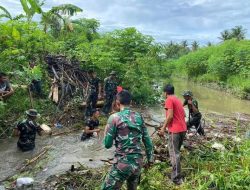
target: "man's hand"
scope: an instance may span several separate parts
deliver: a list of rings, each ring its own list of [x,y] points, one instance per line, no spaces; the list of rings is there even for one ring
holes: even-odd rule
[[[96,129],[95,132],[99,133],[101,130],[100,129]]]
[[[192,100],[188,100],[188,104],[191,105],[192,105]]]
[[[166,136],[165,135],[165,129],[166,128],[162,127],[158,130],[158,135],[162,137]]]

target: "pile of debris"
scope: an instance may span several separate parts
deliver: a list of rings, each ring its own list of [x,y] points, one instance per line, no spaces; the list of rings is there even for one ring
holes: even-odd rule
[[[87,168],[84,166],[80,164],[80,166],[81,167],[75,168],[73,164],[70,170],[71,171],[66,172],[65,174],[59,175],[50,176],[43,185],[43,189],[49,189],[47,190],[54,189],[77,189],[88,190],[92,190],[97,189],[95,188],[99,186],[102,184],[100,184],[105,173],[105,171],[103,168],[99,169],[93,169]]]
[[[71,60],[66,57],[67,56],[61,55],[50,55],[46,56],[45,60],[48,65],[48,69],[49,75],[53,81],[52,83],[51,90],[49,97],[56,103],[57,103],[60,108],[64,106],[66,102],[70,100],[73,96],[77,94],[77,95],[81,96],[82,99],[85,100],[87,96],[87,86],[88,82],[87,73],[86,71],[80,68],[80,62],[76,60]]]

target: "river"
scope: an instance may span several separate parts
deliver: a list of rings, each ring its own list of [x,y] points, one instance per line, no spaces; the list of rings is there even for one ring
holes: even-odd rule
[[[107,150],[102,147],[101,140],[93,139],[87,142],[80,142],[80,132],[64,136],[50,137],[45,136],[37,138],[36,149],[32,152],[23,153],[17,150],[16,145],[17,139],[15,138],[7,139],[0,141],[0,181],[6,177],[15,173],[17,168],[27,159],[30,159],[46,145],[52,145],[52,147],[48,154],[48,161],[42,166],[42,170],[37,173],[34,180],[41,182],[51,175],[63,172],[69,169],[72,164],[77,164],[79,162],[90,167],[98,167],[104,165],[99,159],[105,159],[112,158],[113,150]],[[237,99],[233,96],[223,92],[200,86],[194,83],[182,80],[175,79],[174,84],[176,91],[176,95],[182,99],[181,93],[185,90],[191,90],[198,101],[200,108],[203,112],[210,111],[225,114],[232,114],[241,113],[250,114],[250,101]],[[164,110],[159,106],[158,106],[148,108],[148,111],[158,120],[164,121]],[[150,132],[154,132],[151,129]]]

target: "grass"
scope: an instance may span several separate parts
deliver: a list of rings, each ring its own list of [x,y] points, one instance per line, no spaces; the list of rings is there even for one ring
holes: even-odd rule
[[[185,176],[185,182],[180,186],[176,186],[168,179],[167,174],[170,174],[172,168],[167,163],[163,163],[157,164],[147,171],[142,174],[141,184],[139,188],[141,190],[156,190],[173,189],[190,190],[194,189],[199,190],[205,190],[209,189],[214,190],[248,190],[250,186],[250,140],[246,140],[240,144],[234,144],[233,142],[225,141],[224,144],[227,150],[224,152],[216,151],[212,149],[208,149],[204,147],[201,147],[191,152],[184,150],[182,152],[182,169]]]

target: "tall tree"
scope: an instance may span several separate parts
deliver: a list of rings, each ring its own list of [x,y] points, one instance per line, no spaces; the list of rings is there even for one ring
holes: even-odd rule
[[[197,41],[193,41],[191,45],[192,47],[192,51],[196,51],[199,47],[199,43]]]
[[[86,33],[86,36],[89,41],[93,41],[94,38],[98,36],[97,31],[100,25],[99,21],[95,20],[97,19],[92,19],[82,18],[81,19],[73,20],[72,22],[74,25],[74,30],[76,30],[80,32],[83,31]]]
[[[187,40],[184,40],[180,43],[182,47],[186,49],[188,47],[188,43]]]
[[[220,35],[222,36],[218,37],[218,38],[223,41],[225,41],[231,39],[231,34],[229,30],[225,30],[221,32]]]
[[[212,44],[209,40],[209,42],[207,42],[207,46],[209,47],[213,45]]]
[[[73,29],[73,27],[70,17],[78,13],[78,12],[82,12],[82,9],[74,5],[70,4],[64,4],[52,8],[52,9],[47,12],[43,12],[42,15],[41,23],[43,24],[44,28],[44,32],[46,33],[48,29],[51,29],[52,33],[55,37],[59,36],[60,32],[61,32],[62,28],[66,31],[72,31]]]
[[[51,11],[52,13],[61,15],[62,20],[63,22],[63,26],[64,30],[69,31],[73,31],[73,25],[71,21],[71,17],[77,14],[78,13],[83,11],[80,7],[70,4],[61,4],[63,5],[56,6],[51,9]]]
[[[241,26],[236,26],[230,30],[233,32],[231,32],[231,36],[232,38],[236,38],[237,40],[241,40],[245,39],[246,29],[245,29]]]

